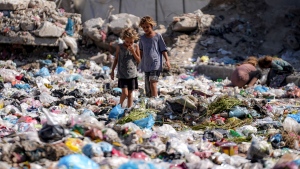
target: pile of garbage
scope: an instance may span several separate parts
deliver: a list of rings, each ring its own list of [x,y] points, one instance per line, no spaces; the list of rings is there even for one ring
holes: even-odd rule
[[[68,13],[61,9],[57,9],[55,1],[41,0],[9,0],[11,1],[2,0],[0,3],[0,40],[1,43],[18,44],[32,45],[53,46],[59,46],[62,50],[68,47],[72,48],[72,51],[75,55],[77,52],[77,44],[76,40],[80,37],[79,32],[82,28],[81,27],[81,15],[74,13]]]
[[[108,74],[111,70],[106,66],[99,66],[95,62],[82,59],[74,62],[62,59],[53,66],[55,60],[37,60],[41,68],[25,70],[19,67],[12,61],[0,61],[1,82],[0,113],[1,136],[0,145],[0,164],[2,168],[30,168],[34,169],[47,168],[75,168],[82,169],[117,168],[121,169],[134,168],[176,168],[180,169],[201,168],[296,168],[300,165],[299,137],[300,129],[300,112],[299,107],[300,101],[296,98],[300,96],[298,87],[293,84],[289,84],[283,88],[275,89],[259,85],[247,89],[231,88],[225,86],[231,82],[226,79],[213,81],[204,76],[200,76],[195,72],[188,72],[178,75],[161,77],[158,85],[160,98],[146,98],[144,94],[143,74],[139,72],[139,90],[134,91],[134,106],[128,109],[118,104],[120,97],[121,89],[116,87],[118,82],[110,80]]]

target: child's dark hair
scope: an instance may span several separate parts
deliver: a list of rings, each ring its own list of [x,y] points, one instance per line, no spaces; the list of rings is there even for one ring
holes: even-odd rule
[[[273,58],[270,56],[266,56],[264,57],[259,59],[258,62],[259,67],[263,69],[266,68],[270,68]]]
[[[138,40],[139,39],[138,34],[133,28],[125,28],[122,30],[121,37],[124,41],[125,38],[133,38],[131,39]]]
[[[156,23],[152,17],[148,16],[143,16],[145,17],[141,18],[139,25],[140,27],[145,24],[147,23],[151,25],[152,27],[156,26]]]

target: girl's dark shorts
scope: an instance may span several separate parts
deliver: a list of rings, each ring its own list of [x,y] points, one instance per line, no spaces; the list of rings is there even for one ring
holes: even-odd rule
[[[127,88],[129,90],[133,90],[138,89],[138,83],[137,76],[136,78],[126,79],[119,79],[118,82],[118,87],[121,88]]]

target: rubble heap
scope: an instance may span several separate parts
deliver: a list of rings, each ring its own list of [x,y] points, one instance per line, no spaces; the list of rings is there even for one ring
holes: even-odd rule
[[[60,43],[60,38],[67,36],[77,39],[79,38],[78,32],[81,30],[81,15],[74,13],[68,13],[61,9],[57,9],[55,1],[41,0],[0,0],[0,43],[17,44],[32,45],[55,46],[61,45],[63,49],[67,47],[65,45],[70,46],[70,39],[63,41],[66,43]]]

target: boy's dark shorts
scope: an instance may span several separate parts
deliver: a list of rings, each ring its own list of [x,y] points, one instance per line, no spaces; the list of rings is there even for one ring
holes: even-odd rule
[[[134,90],[138,89],[138,83],[137,76],[136,78],[126,79],[119,79],[118,82],[118,87],[121,88],[127,88],[129,90]]]
[[[156,70],[149,72],[145,72],[145,77],[150,79],[148,80],[150,81],[158,81],[159,79],[159,78],[161,71]]]

